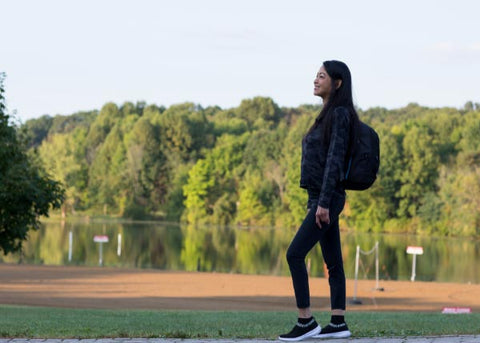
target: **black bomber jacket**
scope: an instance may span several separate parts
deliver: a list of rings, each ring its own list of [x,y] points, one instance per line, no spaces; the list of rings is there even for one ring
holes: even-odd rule
[[[325,144],[324,139],[322,134],[324,129],[324,121],[320,120],[319,124],[305,136],[302,142],[301,177],[299,186],[319,195],[318,205],[328,209],[331,201],[333,191],[344,187],[340,184],[344,178],[344,166],[349,142],[350,124],[350,116],[347,108],[343,107],[334,108],[331,131],[331,136],[329,144]]]

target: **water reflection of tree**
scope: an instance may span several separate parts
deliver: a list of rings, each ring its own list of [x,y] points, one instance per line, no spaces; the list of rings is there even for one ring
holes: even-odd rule
[[[270,248],[273,241],[272,230],[265,229],[249,230],[237,230],[235,249],[237,255],[236,272],[248,274],[257,274],[265,273],[270,270],[272,249]]]
[[[93,236],[97,234],[107,234],[111,240],[103,245],[103,258],[105,266],[156,268],[169,270],[210,271],[256,274],[290,275],[285,256],[288,246],[296,231],[295,229],[264,228],[254,228],[246,229],[187,225],[183,226],[152,223],[137,223],[127,224],[111,223],[105,224],[67,221],[65,226],[58,222],[45,222],[40,230],[31,232],[23,247],[23,257],[18,254],[2,256],[0,261],[10,263],[18,262],[57,265],[68,264],[97,266],[99,257],[98,244],[93,242]],[[379,240],[380,268],[380,279],[409,280],[412,266],[412,256],[406,253],[406,246],[411,245],[423,246],[425,253],[417,258],[416,279],[420,281],[479,282],[480,243],[463,239],[449,239],[410,235],[391,235],[342,232],[342,248],[347,278],[354,278],[356,245],[360,245],[361,249],[365,251],[370,250]],[[324,277],[323,260],[318,244],[307,257],[310,261],[310,276],[315,277]],[[360,278],[375,279],[374,254],[367,256],[361,256],[364,269],[360,269]],[[117,255],[117,235],[122,234],[122,256]],[[70,231],[73,238],[72,262],[68,260]]]
[[[181,254],[181,261],[183,262],[185,270],[190,271],[210,271],[214,270],[215,264],[215,259],[213,255],[215,255],[212,240],[212,234],[206,227],[202,227],[191,224],[191,225],[182,226],[181,228],[183,235],[183,242]]]
[[[182,264],[179,258],[179,253],[182,243],[182,233],[177,225],[160,225],[150,224],[144,225],[134,224],[122,225],[122,230],[117,230],[123,232],[123,251],[121,259],[123,265],[131,263],[135,267],[143,268],[180,269]]]

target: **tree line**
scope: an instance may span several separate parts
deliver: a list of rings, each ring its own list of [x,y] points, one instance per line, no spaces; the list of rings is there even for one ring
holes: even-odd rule
[[[55,179],[65,186],[65,198],[63,209],[67,215],[72,213],[105,214],[135,219],[153,218],[197,224],[292,227],[299,226],[306,212],[306,192],[299,188],[301,140],[321,109],[319,105],[304,105],[293,108],[279,107],[270,97],[244,99],[238,107],[226,109],[215,106],[204,108],[193,103],[185,103],[164,107],[142,102],[121,104],[107,103],[99,110],[75,113],[71,115],[44,116],[26,121],[19,130],[29,147],[29,154]],[[358,111],[361,119],[376,129],[381,140],[381,163],[378,179],[371,189],[361,192],[349,191],[345,211],[341,218],[341,227],[364,232],[396,232],[475,237],[480,235],[480,110],[480,104],[469,102],[462,108],[426,108],[413,103],[398,109],[372,108]]]

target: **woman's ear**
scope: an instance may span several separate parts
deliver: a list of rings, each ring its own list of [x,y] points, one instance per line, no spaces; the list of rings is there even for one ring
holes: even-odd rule
[[[337,90],[341,87],[342,81],[341,79],[340,79],[336,80],[335,81],[336,88]]]

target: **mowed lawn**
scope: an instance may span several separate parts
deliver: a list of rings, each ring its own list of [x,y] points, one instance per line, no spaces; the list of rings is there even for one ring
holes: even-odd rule
[[[126,337],[203,338],[253,338],[274,339],[281,333],[289,331],[296,321],[295,311],[285,312],[196,311],[106,310],[93,310],[0,305],[0,338],[81,338]],[[480,334],[480,313],[460,314],[453,314],[406,312],[351,312],[345,317],[354,337],[391,337],[470,334]],[[330,314],[323,312],[314,314],[321,325],[327,325]]]

